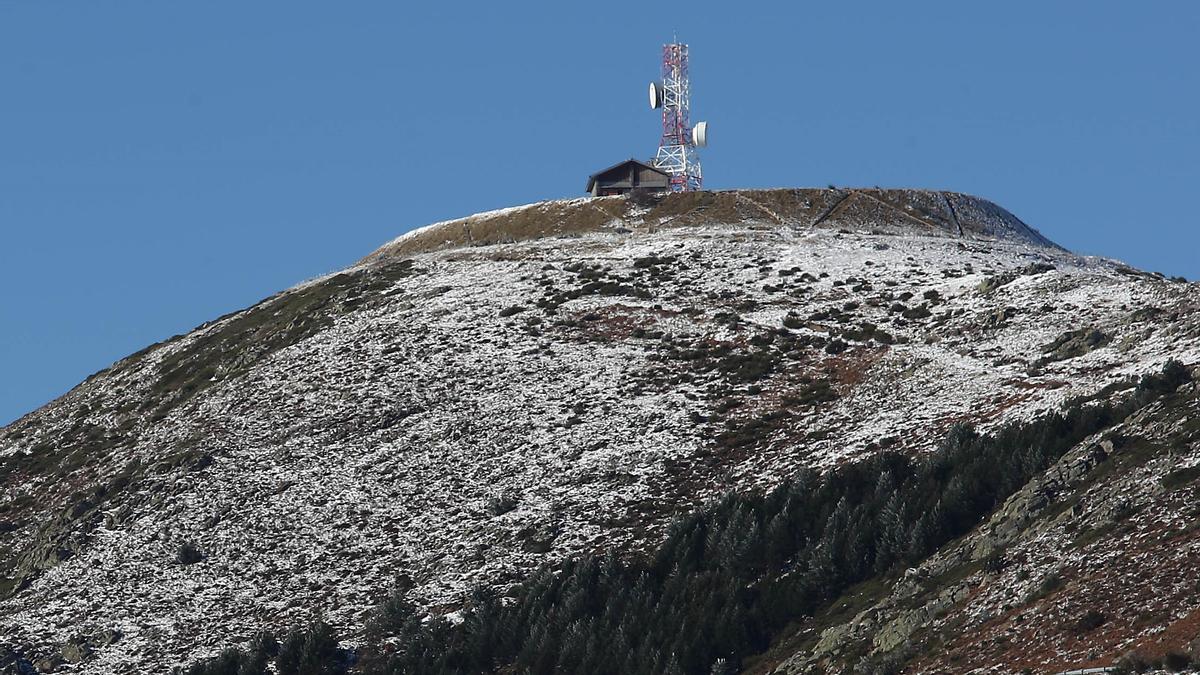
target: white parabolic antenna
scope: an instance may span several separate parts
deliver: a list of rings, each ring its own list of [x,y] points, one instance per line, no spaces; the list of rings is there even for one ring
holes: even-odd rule
[[[650,107],[653,109],[661,108],[663,103],[663,88],[658,82],[651,82],[649,86],[649,95]]]
[[[701,121],[692,128],[692,142],[695,147],[706,147],[707,143],[707,121]]]

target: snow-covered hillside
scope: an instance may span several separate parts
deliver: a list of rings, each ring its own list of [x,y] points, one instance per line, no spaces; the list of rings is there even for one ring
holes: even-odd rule
[[[286,626],[320,613],[350,637],[400,576],[411,578],[419,604],[450,610],[475,583],[506,587],[540,565],[583,552],[641,550],[656,543],[668,521],[726,490],[769,487],[804,466],[826,468],[885,449],[924,453],[957,421],[984,427],[1031,416],[1174,360],[1200,362],[1200,290],[1107,260],[1080,257],[1060,249],[994,204],[961,195],[915,191],[777,190],[678,195],[639,207],[621,197],[544,203],[438,224],[401,237],[344,272],[314,280],[123,360],[47,406],[0,431],[0,644],[61,673],[163,672],[249,638],[263,626]]]

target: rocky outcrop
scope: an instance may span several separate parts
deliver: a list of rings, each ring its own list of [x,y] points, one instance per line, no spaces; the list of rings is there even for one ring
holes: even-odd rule
[[[1200,389],[1191,382],[1165,403],[1151,405],[1108,432],[1079,444],[1042,475],[1014,494],[987,520],[966,537],[893,580],[884,596],[849,620],[825,628],[813,647],[787,656],[772,673],[868,672],[886,662],[907,672],[944,672],[950,662],[963,671],[991,663],[990,672],[1055,672],[1081,666],[1112,665],[1127,652],[1141,651],[1149,661],[1169,651],[1186,652],[1190,632],[1164,643],[1155,635],[1169,626],[1150,628],[1144,612],[1128,624],[1109,626],[1117,634],[1093,641],[1091,650],[1082,649],[1066,637],[1054,638],[1075,624],[1055,616],[1061,606],[1085,606],[1096,601],[1093,583],[1119,588],[1128,581],[1117,570],[1093,569],[1097,563],[1088,556],[1108,557],[1114,548],[1136,556],[1139,520],[1151,529],[1172,509],[1191,513],[1191,507],[1170,498],[1162,489],[1180,462],[1200,462],[1200,427],[1193,416],[1200,411]],[[1129,571],[1153,585],[1177,575],[1176,563],[1200,570],[1190,542],[1180,547],[1167,571],[1140,565]],[[1051,616],[1049,634],[1040,637],[1051,642],[1050,650],[1030,641],[1023,652],[1017,637],[1033,617]],[[1010,660],[998,664],[979,648],[981,643]],[[1121,608],[1101,603],[1094,616],[1111,616]],[[1064,578],[1080,575],[1097,575],[1075,585]],[[966,651],[947,660],[946,654],[956,646]],[[1010,637],[993,643],[996,634]],[[1176,616],[1190,616],[1182,608]]]

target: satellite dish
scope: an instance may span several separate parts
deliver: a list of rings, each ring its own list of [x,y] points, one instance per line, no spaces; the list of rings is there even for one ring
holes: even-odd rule
[[[706,147],[707,143],[707,121],[701,121],[694,126],[691,133],[692,137],[692,144],[697,147]]]
[[[649,86],[649,95],[650,107],[653,109],[661,108],[663,104],[664,94],[662,86],[656,82],[652,82]]]

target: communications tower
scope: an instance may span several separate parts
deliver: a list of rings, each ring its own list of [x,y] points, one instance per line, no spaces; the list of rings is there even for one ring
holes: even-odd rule
[[[657,168],[669,174],[672,192],[702,190],[703,177],[698,149],[707,146],[707,122],[702,121],[693,126],[690,122],[690,84],[688,68],[688,44],[672,43],[662,46],[662,81],[650,83],[649,92],[651,109],[662,109],[662,135],[657,153],[652,163]]]

